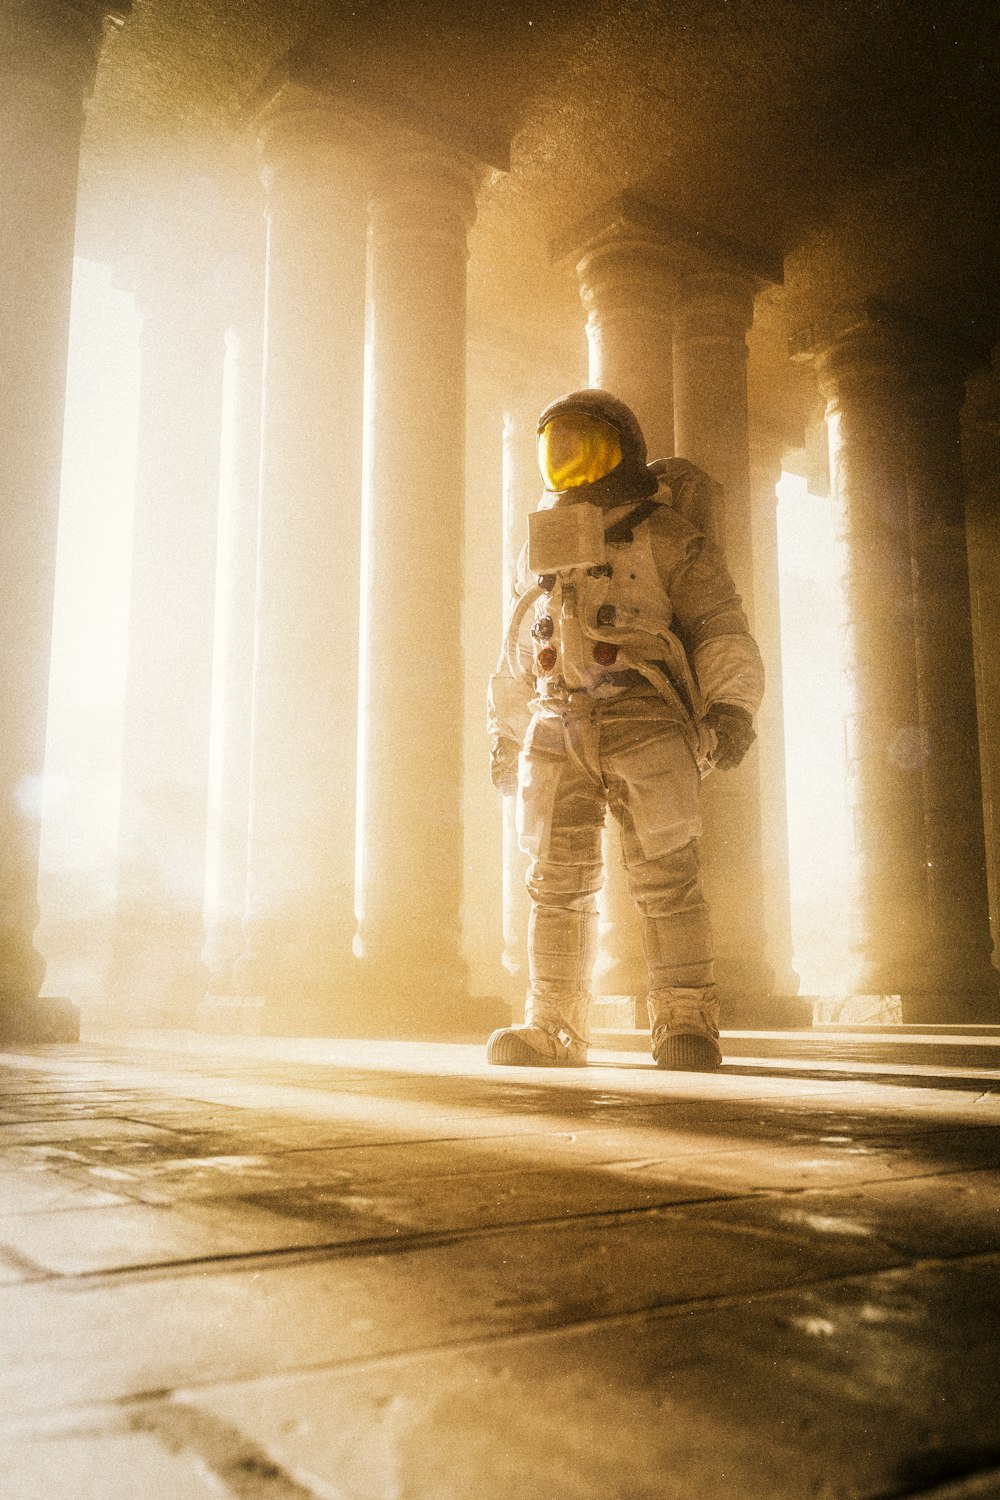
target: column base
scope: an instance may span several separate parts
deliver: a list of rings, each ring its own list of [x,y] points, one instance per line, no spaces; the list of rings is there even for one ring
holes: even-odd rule
[[[631,997],[637,1006],[645,1011],[645,996],[649,987],[648,971],[644,961],[640,960],[636,963],[623,960],[613,962],[598,973],[595,984],[595,996],[603,1000],[619,1000],[625,997]]]
[[[209,982],[209,974],[200,954],[203,940],[202,915],[188,910],[156,910],[134,906],[120,909],[107,982],[108,995],[120,1008],[123,1025],[142,1028],[192,1028],[196,1023],[197,1008]]]
[[[253,1028],[248,1034],[308,1037],[355,1036],[354,1020],[357,1010],[357,963],[350,953],[351,933],[311,919],[294,923],[256,920],[248,932],[245,950],[236,962],[232,980],[209,985],[199,1008],[199,1022],[210,1029]]]
[[[721,1006],[721,1025],[728,1029],[771,1030],[809,1025],[811,1021],[811,1006],[794,992],[776,993],[774,972],[761,953],[748,954],[717,954],[715,962],[715,978]]]
[[[813,1002],[811,998],[794,995],[771,995],[741,1000],[737,998],[721,1002],[721,1023],[723,1028],[731,1030],[768,1030],[799,1029],[811,1025],[813,1017]],[[591,1006],[589,1019],[591,1027],[597,1029],[650,1031],[645,997],[637,999],[627,995],[595,996]]]
[[[724,996],[721,1003],[721,1027],[727,1030],[757,1030],[761,1031],[795,1029],[811,1026],[813,1017],[813,1007],[809,997],[794,995],[769,994]]]
[[[307,1038],[335,1038],[356,1037],[365,1034],[358,1027],[358,1005],[356,988],[352,980],[337,979],[318,987],[286,985],[279,992],[222,996],[206,996],[198,1008],[197,1026],[200,1030],[219,1033]]]
[[[929,992],[904,992],[901,997],[902,1024],[987,1024],[1000,1022],[1000,989],[995,982],[974,988],[959,988]]]
[[[39,1045],[80,1041],[80,1008],[65,997],[40,997],[0,1005],[0,1046]]]
[[[812,997],[813,1022],[817,1025],[967,1025],[1000,1024],[1000,985],[943,991],[914,991],[892,994],[855,994],[844,997]]]
[[[649,1031],[649,1022],[645,997],[637,998],[627,994],[602,994],[594,996],[589,1011],[589,1024],[592,1029],[621,1031],[628,1030]]]
[[[262,997],[243,997],[230,994],[208,994],[198,1005],[196,1015],[196,1027],[198,1031],[211,1034],[260,1036],[264,1034],[264,1001]]]
[[[510,1005],[501,995],[477,996],[469,995],[464,965],[448,961],[440,965],[406,966],[386,960],[362,959],[359,963],[355,1035],[418,1041],[484,1042],[493,1029],[510,1024]]]
[[[859,1025],[870,1026],[902,1024],[903,1016],[902,1001],[900,995],[866,994],[856,994],[843,997],[819,996],[812,997],[812,1017],[814,1025],[835,1025],[842,1026]]]

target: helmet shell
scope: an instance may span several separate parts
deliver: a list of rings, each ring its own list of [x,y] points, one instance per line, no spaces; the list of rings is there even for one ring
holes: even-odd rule
[[[599,480],[562,491],[545,491],[554,503],[573,503],[584,500],[608,508],[652,495],[657,490],[657,478],[647,466],[647,449],[641,427],[633,411],[622,401],[610,393],[596,388],[585,388],[559,397],[545,408],[539,417],[538,432],[556,415],[573,413],[593,416],[611,424],[621,437],[622,461]]]

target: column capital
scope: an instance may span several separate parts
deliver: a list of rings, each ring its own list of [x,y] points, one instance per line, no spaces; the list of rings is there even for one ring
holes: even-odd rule
[[[382,238],[451,240],[457,235],[464,237],[476,219],[477,193],[484,172],[479,160],[464,150],[444,144],[413,130],[396,133],[390,148],[380,162],[372,183],[371,212],[374,232]]]
[[[905,383],[907,348],[899,329],[891,324],[863,313],[854,320],[838,326],[808,330],[815,341],[805,352],[814,362],[819,390],[831,411],[836,409],[847,399],[874,395],[902,395]],[[803,357],[797,350],[792,357]]]
[[[676,328],[681,337],[727,341],[735,339],[743,342],[753,322],[755,293],[759,282],[750,274],[744,271],[722,268],[694,270],[681,279],[676,309]]]
[[[263,185],[271,197],[287,177],[343,167],[354,169],[363,167],[371,145],[371,129],[359,113],[317,88],[284,77],[268,93],[260,95],[247,123],[255,138]]]
[[[960,402],[966,378],[988,355],[988,350],[959,329],[920,318],[890,304],[873,299],[852,307],[840,308],[793,335],[788,345],[791,359],[814,363],[822,395],[834,403],[852,391],[873,393],[879,386],[885,392],[938,386]]]
[[[619,194],[608,200],[592,213],[550,241],[550,252],[555,262],[574,256],[577,260],[604,245],[638,243],[658,246],[667,254],[677,275],[704,270],[728,270],[750,276],[755,282],[781,284],[783,277],[781,257],[760,248],[743,244],[630,194]]]
[[[662,317],[670,315],[676,296],[678,277],[676,258],[670,246],[651,235],[622,228],[621,232],[599,237],[585,248],[576,263],[581,299],[590,319],[605,319],[619,311]]]
[[[0,65],[0,77],[19,80],[22,84],[44,96],[71,97],[83,101],[92,92],[100,49],[106,25],[117,30],[131,12],[131,0],[114,3],[110,0],[5,0],[3,11],[5,38],[4,55]]]

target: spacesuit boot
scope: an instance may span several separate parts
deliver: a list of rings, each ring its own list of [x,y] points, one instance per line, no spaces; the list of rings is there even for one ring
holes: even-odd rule
[[[721,1066],[722,1056],[719,1044],[719,1002],[713,987],[703,988],[660,990],[651,992],[647,999],[653,1055],[658,1067],[668,1070],[706,1072],[714,1071]]]
[[[587,1015],[589,997],[573,1002],[562,1001],[557,1007],[529,996],[524,1024],[494,1031],[487,1043],[487,1061],[493,1064],[511,1066],[585,1066],[587,1061]]]

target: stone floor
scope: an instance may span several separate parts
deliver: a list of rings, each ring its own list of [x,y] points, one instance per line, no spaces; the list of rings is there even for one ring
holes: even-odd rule
[[[294,1500],[708,1500],[1000,1496],[1000,1030],[978,1032],[728,1034],[723,1072],[708,1077],[660,1073],[620,1035],[583,1072],[487,1070],[478,1047],[211,1038],[154,1032],[1,1055],[0,1144],[0,1495],[5,1500]]]

